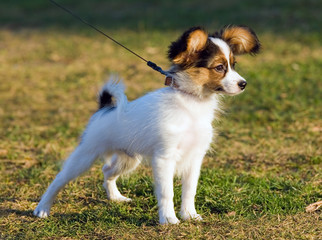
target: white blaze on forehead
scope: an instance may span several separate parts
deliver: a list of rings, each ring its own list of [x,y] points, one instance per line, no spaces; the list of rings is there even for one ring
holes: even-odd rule
[[[210,39],[214,44],[218,46],[225,56],[225,57],[227,60],[227,62],[230,69],[230,63],[229,58],[231,50],[227,43],[221,39],[217,38],[214,38],[210,37]]]
[[[231,68],[229,58],[231,51],[231,50],[227,43],[221,39],[217,38],[210,38],[211,41],[217,46],[218,46],[221,51],[224,55],[227,61],[228,67],[227,66],[227,71],[224,77],[221,81],[224,90],[227,94],[234,95],[241,93],[243,90],[238,86],[238,82],[242,81],[243,80],[245,81],[235,70]]]

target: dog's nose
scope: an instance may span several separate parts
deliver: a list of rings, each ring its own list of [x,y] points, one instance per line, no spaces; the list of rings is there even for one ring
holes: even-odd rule
[[[247,84],[247,82],[243,80],[242,80],[238,82],[238,86],[239,86],[241,90],[245,89],[245,88]]]

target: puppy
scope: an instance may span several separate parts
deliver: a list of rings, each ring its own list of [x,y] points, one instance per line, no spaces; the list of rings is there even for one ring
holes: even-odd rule
[[[216,111],[220,111],[220,95],[236,95],[244,91],[247,83],[235,70],[235,56],[248,53],[253,54],[257,53],[261,47],[255,32],[245,26],[229,26],[210,36],[205,30],[199,27],[195,27],[188,30],[176,41],[171,44],[169,48],[168,56],[172,63],[166,82],[167,87],[157,90],[131,102],[127,101],[122,83],[113,78],[102,88],[99,99],[99,109],[91,118],[79,144],[66,161],[61,171],[50,185],[34,211],[34,215],[41,217],[47,217],[57,193],[70,181],[89,169],[97,157],[106,157],[106,163],[103,168],[104,178],[104,185],[108,199],[115,201],[131,201],[119,192],[116,185],[116,181],[119,176],[135,169],[140,163],[143,157],[148,157],[151,161],[155,185],[155,191],[158,202],[160,224],[175,224],[179,223],[174,210],[173,178],[176,173],[182,178],[182,199],[180,215],[183,220],[193,219],[202,220],[201,216],[196,212],[194,200],[202,161],[212,140],[213,134],[212,124]]]

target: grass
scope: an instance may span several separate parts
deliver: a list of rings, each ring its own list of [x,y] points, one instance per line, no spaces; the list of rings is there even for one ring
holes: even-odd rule
[[[322,199],[322,176],[321,137],[322,125],[321,92],[322,38],[320,28],[322,21],[320,13],[321,1],[314,0],[276,1],[230,0],[221,2],[197,1],[163,1],[155,3],[151,1],[101,1],[80,2],[73,0],[60,1],[140,54],[164,67],[169,66],[165,56],[167,47],[184,29],[194,25],[203,25],[212,31],[230,23],[250,25],[256,31],[263,45],[263,52],[255,57],[248,56],[238,57],[238,70],[249,82],[245,94],[225,100],[226,112],[219,123],[214,123],[218,130],[216,142],[206,156],[198,188],[196,200],[197,208],[204,218],[203,223],[186,222],[176,226],[159,226],[150,168],[143,166],[131,176],[122,177],[118,183],[122,193],[133,198],[133,202],[125,204],[107,202],[102,185],[101,162],[97,162],[90,171],[70,184],[60,193],[48,219],[37,219],[31,215],[40,197],[59,170],[63,160],[73,149],[90,116],[97,109],[96,95],[106,76],[117,71],[126,81],[128,98],[134,99],[149,91],[162,87],[163,77],[149,69],[138,59],[86,27],[46,1],[35,0],[22,2],[13,0],[0,3],[0,189],[0,239],[241,239],[322,239],[322,212],[305,213],[305,206]],[[180,179],[175,179],[175,206],[178,211],[180,204]]]

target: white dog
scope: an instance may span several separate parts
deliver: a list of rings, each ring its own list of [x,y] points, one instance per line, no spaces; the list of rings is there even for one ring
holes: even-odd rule
[[[243,26],[229,26],[211,36],[200,27],[195,27],[188,30],[176,41],[170,45],[168,56],[172,63],[166,83],[170,86],[150,93],[132,102],[128,102],[122,84],[116,80],[110,80],[103,88],[100,94],[100,109],[92,116],[79,145],[66,161],[62,169],[41,199],[33,214],[39,217],[47,217],[57,193],[70,181],[89,169],[95,160],[102,155],[107,161],[103,168],[104,178],[104,186],[106,190],[108,199],[116,201],[129,201],[130,199],[121,195],[116,186],[116,181],[119,176],[135,169],[141,161],[143,156],[149,157],[151,161],[159,210],[159,218],[160,224],[175,224],[179,222],[174,210],[173,176],[177,173],[182,179],[182,201],[180,214],[183,220],[191,219],[202,220],[201,216],[196,212],[194,201],[202,161],[212,140],[213,134],[212,122],[214,118],[214,111],[220,110],[219,95],[225,94],[234,95],[243,92],[247,82],[234,70],[235,60],[234,55],[249,53],[254,54],[258,52],[260,44],[256,35],[250,28]]]

